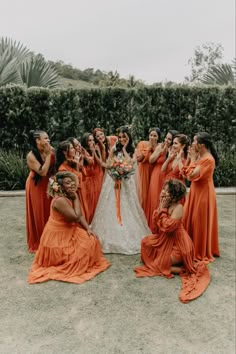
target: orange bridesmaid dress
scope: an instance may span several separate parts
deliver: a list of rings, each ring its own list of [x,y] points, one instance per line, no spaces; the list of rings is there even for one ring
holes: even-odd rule
[[[213,176],[215,165],[215,161],[212,155],[210,153],[200,159],[195,163],[191,163],[189,166],[183,167],[182,172],[185,177],[189,177],[197,165],[200,167],[200,174],[197,176],[191,179],[191,184],[190,189],[184,208],[184,224],[186,229],[193,241],[195,252],[195,259],[209,262],[214,261],[214,256],[220,256],[218,241],[218,225],[217,216],[216,195],[213,182]]]
[[[112,148],[114,146],[118,139],[117,136],[107,136],[109,143],[109,147]]]
[[[31,170],[27,179],[25,188],[26,192],[26,221],[27,237],[27,241],[29,252],[36,252],[38,248],[40,242],[40,238],[43,231],[45,225],[49,217],[50,211],[51,198],[47,197],[47,190],[49,178],[51,176],[51,172],[54,171],[55,159],[55,155],[52,153],[49,170],[47,176],[43,176],[36,185],[34,179],[35,171]]]
[[[171,273],[171,257],[174,257],[183,264],[180,275],[182,282],[182,287],[179,298],[184,304],[196,298],[202,294],[207,287],[210,281],[210,274],[205,262],[199,262],[194,265],[194,249],[192,241],[183,226],[182,219],[176,220],[171,218],[166,208],[159,211],[155,210],[153,217],[156,228],[156,234],[151,235],[144,238],[141,243],[141,258],[144,264],[143,266],[137,267],[133,270],[136,272],[136,277],[142,277],[163,276],[167,278],[171,278],[175,276]]]
[[[165,172],[161,172],[161,168],[163,163],[165,162],[166,156],[166,152],[162,152],[156,161],[157,162],[153,164],[154,166],[151,176],[148,195],[145,213],[146,215],[148,224],[153,233],[154,232],[155,226],[153,222],[153,212],[158,208],[160,195],[164,183],[165,177]]]
[[[52,201],[51,211],[49,219],[44,229],[38,250],[36,254],[28,276],[28,281],[30,284],[44,282],[50,280],[56,280],[81,284],[82,283],[93,278],[98,274],[106,269],[110,266],[109,262],[105,259],[102,253],[100,244],[97,238],[91,236],[77,223],[70,223],[66,222],[63,216],[52,208],[54,201],[59,197],[55,197]],[[67,197],[68,204],[73,205]]]
[[[62,163],[58,169],[58,171],[69,171],[75,174],[78,178],[78,194],[81,211],[87,222],[89,221],[87,219],[88,215],[88,207],[86,202],[86,198],[84,188],[84,183],[86,176],[85,168],[83,167],[81,171],[78,171],[64,162],[65,163]]]
[[[168,164],[167,170],[165,172],[165,176],[164,181],[171,180],[171,179],[175,179],[179,180],[184,183],[184,178],[181,171],[183,170],[179,170],[178,164],[173,168],[172,169],[173,160],[172,162]],[[187,159],[182,159],[183,166],[185,164],[186,160]]]
[[[85,165],[86,176],[85,180],[83,183],[85,202],[88,207],[87,208],[87,215],[86,219],[88,223],[91,223],[99,198],[103,182],[104,176],[104,172],[101,166],[97,163],[95,159],[93,159],[93,163],[86,166]]]
[[[142,153],[143,157],[142,161],[138,162],[138,186],[139,196],[143,210],[145,211],[148,197],[148,194],[151,176],[154,165],[154,164],[149,163],[149,158],[152,152],[148,141],[142,141],[140,142],[139,142],[136,149],[140,151]]]

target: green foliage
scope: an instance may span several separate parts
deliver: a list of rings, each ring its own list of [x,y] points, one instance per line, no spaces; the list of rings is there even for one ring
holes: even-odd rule
[[[12,150],[8,152],[4,150],[0,149],[0,190],[19,190],[25,188],[25,183],[29,172],[27,167],[26,162],[22,154],[15,150]]]
[[[235,85],[235,76],[233,68],[234,67],[229,64],[220,64],[212,66],[211,66],[205,75],[200,79],[201,83],[208,85]]]
[[[25,155],[29,148],[28,141],[28,134],[31,129],[41,129],[47,131],[52,140],[52,144],[56,147],[58,142],[63,140],[70,136],[81,137],[84,132],[91,132],[94,127],[103,127],[108,135],[114,135],[119,126],[127,124],[131,125],[132,133],[135,143],[142,139],[147,139],[149,127],[159,126],[163,137],[169,129],[176,129],[192,137],[197,131],[206,131],[211,134],[218,150],[223,157],[222,161],[227,160],[227,164],[222,162],[216,175],[216,183],[221,186],[234,183],[231,170],[235,163],[229,154],[226,159],[223,154],[234,149],[236,122],[236,89],[232,87],[212,87],[164,86],[143,87],[138,89],[110,88],[51,90],[44,88],[33,88],[27,89],[17,86],[0,88],[0,148],[11,149],[16,148]]]
[[[223,49],[222,45],[218,43],[208,42],[207,42],[195,48],[193,57],[189,59],[188,63],[191,65],[191,73],[190,77],[186,77],[187,82],[194,82],[199,80],[205,74],[206,74],[211,67],[219,63],[223,56]]]
[[[59,83],[57,71],[47,62],[45,60],[41,54],[35,55],[20,43],[14,42],[10,39],[6,38],[0,38],[0,86],[4,86],[10,84],[17,84],[24,85],[28,87],[35,86],[51,88],[55,88],[59,87]]]
[[[224,187],[236,186],[236,165],[235,152],[223,152],[220,157],[220,161],[218,166],[216,168],[214,175],[214,182],[215,186],[226,186]]]

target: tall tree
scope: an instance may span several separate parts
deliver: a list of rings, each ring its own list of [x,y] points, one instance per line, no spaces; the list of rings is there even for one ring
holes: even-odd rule
[[[191,65],[191,74],[190,76],[185,78],[187,82],[197,82],[208,72],[211,67],[217,64],[219,64],[223,56],[223,49],[222,45],[218,43],[208,42],[207,42],[195,48],[193,57],[189,59],[188,63]]]

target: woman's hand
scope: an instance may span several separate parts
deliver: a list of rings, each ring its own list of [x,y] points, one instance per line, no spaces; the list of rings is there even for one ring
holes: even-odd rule
[[[139,149],[135,149],[135,151],[136,157],[138,162],[142,161],[144,157],[142,153]]]
[[[170,204],[171,204],[171,200],[170,196],[164,196],[160,198],[160,200],[159,209],[168,208],[169,208]]]
[[[97,238],[97,236],[92,230],[90,226],[87,231],[87,232],[90,238],[92,236],[96,238]]]
[[[195,162],[198,158],[199,157],[199,153],[195,150],[194,146],[191,146],[188,150],[188,159],[192,160],[191,161],[191,162]]]
[[[125,151],[129,143],[129,137],[126,132],[125,134],[124,132],[124,134],[126,138],[126,142],[123,147],[124,150],[125,148]]]
[[[53,150],[52,146],[47,142],[46,144],[45,142],[44,151],[45,155],[47,156],[52,154]]]
[[[172,149],[171,149],[168,155],[168,158],[166,158],[170,161],[174,160],[174,159],[176,156],[176,152]]]

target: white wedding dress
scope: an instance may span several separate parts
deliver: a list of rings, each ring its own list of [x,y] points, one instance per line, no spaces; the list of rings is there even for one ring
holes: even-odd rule
[[[103,252],[106,253],[117,253],[130,255],[140,253],[141,241],[144,236],[151,234],[151,232],[147,224],[145,216],[140,204],[136,190],[135,177],[131,176],[128,180],[122,180],[121,185],[121,190],[120,205],[122,224],[120,225],[117,219],[116,208],[116,200],[114,188],[115,181],[107,174],[106,174],[97,206],[92,223],[92,229],[97,235],[101,243]]]

